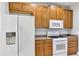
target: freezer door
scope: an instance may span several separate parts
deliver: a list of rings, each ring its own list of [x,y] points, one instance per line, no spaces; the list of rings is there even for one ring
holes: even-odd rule
[[[17,53],[17,38],[16,38],[17,36],[14,37],[14,35],[11,35],[12,33],[15,33],[15,36],[17,31],[17,16],[16,15],[1,15],[1,39],[0,39],[0,56],[17,56],[19,54]],[[12,41],[14,39],[16,41],[13,43],[13,41]],[[15,38],[15,39],[14,38]]]
[[[19,55],[24,56],[34,56],[35,54],[35,50],[34,52],[35,48],[34,50],[35,46],[35,37],[34,39],[35,32],[34,19],[34,17],[32,16],[19,16]]]

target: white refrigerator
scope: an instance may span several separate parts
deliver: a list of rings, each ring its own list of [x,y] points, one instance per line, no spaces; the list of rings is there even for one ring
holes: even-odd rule
[[[20,16],[16,15],[2,15],[1,18],[1,38],[0,43],[1,41],[0,45],[1,43],[0,48],[0,55],[3,56],[34,56],[35,54],[35,24],[34,26],[35,22],[34,16],[24,16],[18,15]]]

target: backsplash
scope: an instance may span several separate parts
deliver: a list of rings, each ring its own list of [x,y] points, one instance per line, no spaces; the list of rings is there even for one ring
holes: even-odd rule
[[[35,35],[46,35],[48,33],[49,36],[51,33],[62,34],[70,34],[71,33],[71,29],[51,29],[41,28],[37,28],[35,32]]]
[[[46,35],[46,33],[47,29],[45,28],[38,28],[36,29],[35,30],[35,35]]]

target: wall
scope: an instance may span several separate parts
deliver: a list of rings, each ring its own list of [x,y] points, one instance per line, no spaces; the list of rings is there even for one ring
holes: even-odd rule
[[[50,33],[48,35],[52,34],[53,33],[57,33],[57,35],[60,34],[70,34],[71,33],[71,29],[51,29],[39,28],[41,29],[36,29],[36,30],[35,34],[38,35],[47,35],[45,34]]]
[[[75,5],[70,8],[73,9],[73,29],[72,29],[72,32],[71,32],[72,34],[77,34],[79,39],[79,4]],[[78,51],[79,51],[79,46],[78,46]],[[78,53],[79,54],[79,52]],[[79,45],[79,44],[78,44]]]

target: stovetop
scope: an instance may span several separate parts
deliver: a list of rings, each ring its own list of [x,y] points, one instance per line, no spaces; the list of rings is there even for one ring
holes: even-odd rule
[[[70,35],[68,34],[60,34],[62,35],[54,36],[49,36],[47,37],[56,38],[64,38]]]
[[[49,36],[47,37],[56,38],[63,38],[67,36]]]

